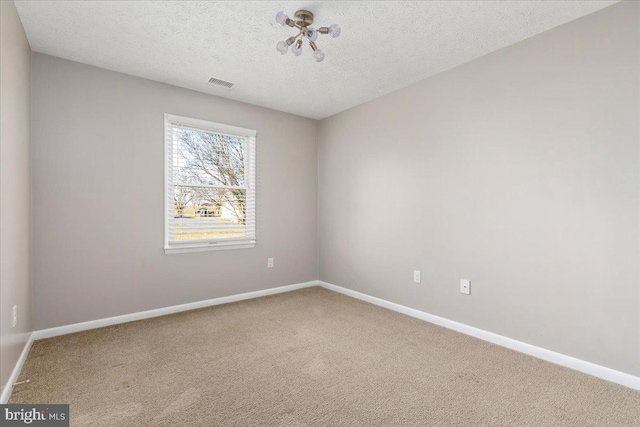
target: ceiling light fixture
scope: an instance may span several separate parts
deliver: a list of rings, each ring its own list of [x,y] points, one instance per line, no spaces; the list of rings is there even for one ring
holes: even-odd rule
[[[329,27],[321,27],[316,30],[312,27],[314,14],[306,10],[298,10],[294,15],[294,19],[290,19],[285,12],[281,11],[276,14],[276,22],[283,27],[288,26],[299,29],[299,33],[295,36],[290,37],[284,41],[280,41],[276,46],[276,50],[283,55],[287,53],[290,46],[294,45],[291,50],[293,56],[300,56],[302,52],[302,48],[303,40],[306,39],[313,51],[313,58],[318,62],[322,62],[325,56],[323,51],[316,46],[315,42],[319,34],[327,34],[334,38],[338,37],[342,31],[339,25],[334,24]]]

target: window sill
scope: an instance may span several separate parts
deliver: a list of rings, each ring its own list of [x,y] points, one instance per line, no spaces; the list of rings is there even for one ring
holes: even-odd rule
[[[192,252],[212,251],[221,250],[227,250],[251,248],[255,247],[256,243],[255,241],[241,241],[243,242],[227,243],[219,243],[197,244],[174,246],[165,246],[164,248],[165,254],[187,253]]]

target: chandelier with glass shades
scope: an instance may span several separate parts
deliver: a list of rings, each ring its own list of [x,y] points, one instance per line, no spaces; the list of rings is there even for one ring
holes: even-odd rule
[[[300,56],[302,52],[302,46],[304,38],[308,41],[310,46],[313,51],[313,58],[318,62],[322,62],[325,56],[324,51],[316,46],[315,42],[319,34],[328,34],[334,38],[338,37],[342,31],[339,25],[334,24],[329,27],[321,27],[317,29],[311,27],[314,17],[313,13],[306,10],[298,10],[294,15],[294,19],[290,19],[285,12],[281,11],[276,14],[276,22],[283,27],[287,26],[299,29],[298,34],[278,43],[276,47],[277,51],[284,56],[288,51],[289,47],[293,45],[290,52],[295,56]]]

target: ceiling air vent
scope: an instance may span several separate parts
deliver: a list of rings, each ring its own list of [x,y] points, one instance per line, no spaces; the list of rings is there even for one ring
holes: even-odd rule
[[[213,77],[211,77],[208,81],[208,83],[226,88],[227,89],[233,89],[236,85],[236,83],[234,83],[220,79]]]

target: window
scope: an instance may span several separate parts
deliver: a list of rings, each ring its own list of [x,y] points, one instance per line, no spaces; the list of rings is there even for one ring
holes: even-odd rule
[[[253,247],[256,243],[255,230],[255,131],[222,124],[165,114],[165,171],[166,198],[165,253]]]

